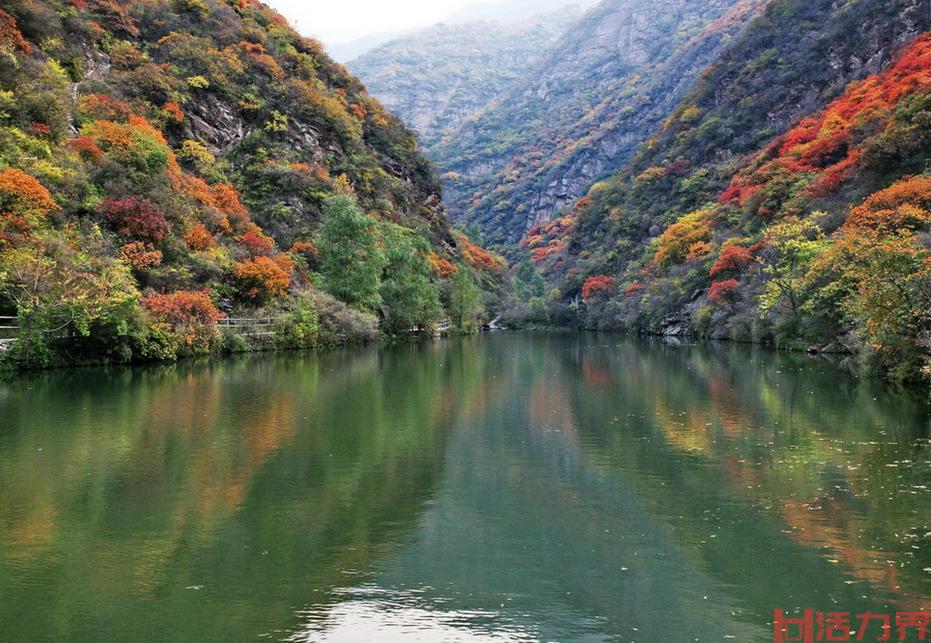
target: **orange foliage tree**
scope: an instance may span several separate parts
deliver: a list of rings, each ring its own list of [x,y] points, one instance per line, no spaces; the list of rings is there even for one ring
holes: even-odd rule
[[[0,216],[43,217],[53,210],[59,207],[52,198],[50,193],[36,178],[16,168],[8,168],[0,173]]]
[[[468,264],[474,269],[480,271],[501,272],[506,266],[506,262],[502,257],[495,255],[474,243],[464,233],[456,232],[454,235],[462,255]]]
[[[290,285],[290,275],[293,270],[293,264],[289,265],[285,255],[279,255],[273,258],[266,256],[258,256],[239,263],[235,266],[234,275],[239,284],[241,292],[245,298],[255,303],[263,303],[272,298],[281,296],[285,294]]]
[[[658,247],[654,259],[655,263],[661,266],[683,261],[687,256],[690,248],[696,243],[706,241],[711,233],[711,226],[709,220],[710,209],[703,209],[685,215],[666,229],[658,239]]]

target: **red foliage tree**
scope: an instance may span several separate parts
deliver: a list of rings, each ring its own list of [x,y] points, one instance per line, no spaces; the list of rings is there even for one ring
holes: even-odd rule
[[[748,265],[753,259],[753,255],[750,250],[739,245],[732,245],[725,248],[721,253],[715,263],[712,267],[709,274],[713,278],[725,273],[740,271]]]
[[[179,291],[166,294],[152,293],[142,297],[141,302],[146,309],[160,320],[173,325],[180,325],[192,323],[212,324],[224,316],[215,306],[208,291]]]
[[[89,136],[79,136],[78,137],[67,141],[67,145],[79,153],[83,160],[88,161],[96,161],[100,159],[103,154],[103,152]]]
[[[209,351],[212,344],[218,337],[216,322],[225,315],[215,307],[208,291],[178,291],[165,294],[151,293],[141,298],[142,305],[156,321],[156,325],[166,327],[178,338],[184,353],[200,353]]]
[[[588,278],[584,283],[581,292],[583,301],[587,302],[597,295],[605,292],[612,288],[616,282],[615,278],[605,275],[596,275]]]
[[[141,196],[133,196],[122,199],[105,201],[97,209],[110,223],[118,234],[124,237],[156,244],[161,243],[167,236],[170,231],[170,226],[164,214],[157,204]]]
[[[31,46],[23,36],[19,29],[15,18],[4,10],[0,9],[0,47],[11,47],[19,50],[27,55],[31,53]]]
[[[888,123],[896,108],[903,99],[916,93],[931,91],[931,34],[925,34],[914,41],[888,69],[849,86],[844,93],[818,114],[803,119],[759,156],[749,170],[735,176],[727,190],[721,196],[721,202],[746,206],[750,198],[781,172],[792,175],[808,173],[814,179],[807,189],[807,195],[818,198],[825,197],[838,191],[860,166],[864,158],[863,151],[858,146],[863,139],[861,132],[865,129]]]
[[[251,256],[266,255],[270,253],[274,248],[274,240],[264,234],[258,226],[252,224],[246,232],[236,238],[237,243],[247,250]]]
[[[709,299],[713,302],[720,304],[731,302],[735,297],[740,283],[735,279],[727,279],[729,280],[715,281],[711,284],[709,292]]]

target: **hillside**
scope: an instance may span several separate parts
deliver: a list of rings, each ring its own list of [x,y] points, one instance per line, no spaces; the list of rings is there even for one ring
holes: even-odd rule
[[[453,219],[466,225],[477,225],[491,242],[516,243],[527,230],[575,202],[596,181],[618,170],[671,112],[680,97],[693,86],[703,68],[712,63],[762,6],[762,0],[607,0],[591,10],[545,53],[540,61],[505,91],[490,107],[430,152],[443,176],[445,195]]]
[[[349,62],[346,67],[364,82],[370,92],[385,106],[418,132],[419,138],[427,151],[447,136],[452,135],[465,120],[474,116],[537,61],[543,53],[580,15],[577,7],[568,8],[512,24],[484,21],[461,24],[440,24],[393,40]]]
[[[449,305],[453,274],[466,289],[486,266],[499,266],[461,236],[451,232],[428,161],[418,151],[415,136],[323,52],[319,44],[294,32],[281,16],[254,0],[113,1],[108,0],[11,0],[0,11],[0,314],[18,314],[22,330],[12,358],[28,366],[104,360],[161,359],[218,350],[222,339],[213,323],[224,313],[274,315],[283,325],[277,340],[293,346],[371,336],[374,326],[395,329],[439,319],[441,299]],[[236,348],[243,339],[226,337]]]
[[[761,19],[712,66],[625,170],[610,180],[595,186],[566,217],[531,231],[523,243],[557,289],[552,294],[556,316],[579,317],[583,325],[674,334],[689,333],[861,352],[870,363],[905,379],[931,367],[931,289],[927,160],[931,154],[931,39],[919,35],[931,26],[928,4],[919,0],[850,3],[774,1]]]

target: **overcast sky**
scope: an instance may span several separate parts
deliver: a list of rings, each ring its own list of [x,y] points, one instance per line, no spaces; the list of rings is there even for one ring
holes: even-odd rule
[[[300,33],[318,38],[327,45],[345,42],[372,33],[407,30],[431,25],[443,19],[455,10],[476,2],[476,0],[264,0],[290,20]]]

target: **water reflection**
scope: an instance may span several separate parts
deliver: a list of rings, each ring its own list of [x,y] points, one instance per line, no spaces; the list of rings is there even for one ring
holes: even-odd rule
[[[497,335],[326,356],[281,355],[155,368],[75,371],[22,378],[0,388],[0,639],[137,640],[209,640],[232,639],[350,640],[412,637],[431,640],[767,640],[773,607],[885,612],[931,607],[931,460],[926,409],[919,399],[847,377],[831,363],[732,345],[674,346],[593,335]]]

